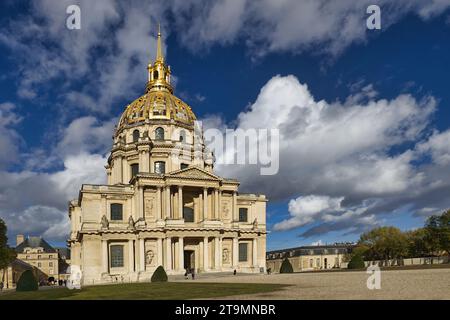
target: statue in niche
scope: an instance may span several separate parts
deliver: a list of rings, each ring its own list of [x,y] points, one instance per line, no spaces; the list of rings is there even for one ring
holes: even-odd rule
[[[222,207],[223,205],[223,211],[222,209],[223,215],[224,217],[228,217],[229,210],[228,206],[228,202],[223,202]]]
[[[135,228],[135,224],[134,220],[132,216],[130,216],[128,220],[128,226],[130,229],[134,229]]]
[[[229,263],[229,252],[228,248],[224,248],[223,250],[222,259],[223,263]]]
[[[154,203],[154,199],[153,197],[149,197],[151,198],[147,199],[145,209],[146,214],[148,214],[148,216],[152,216],[153,214]]]
[[[101,223],[102,229],[108,229],[109,225],[108,219],[107,219],[106,215],[103,215],[101,219]]]
[[[256,217],[253,222],[253,229],[257,229],[258,227],[258,222]]]
[[[154,254],[153,250],[150,250],[146,252],[146,264],[148,265],[152,265],[154,258]]]

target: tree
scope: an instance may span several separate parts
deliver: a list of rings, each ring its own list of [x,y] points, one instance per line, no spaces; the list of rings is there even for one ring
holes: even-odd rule
[[[154,272],[151,278],[151,282],[167,282],[168,280],[168,278],[163,266],[159,266]]]
[[[426,223],[425,228],[427,232],[427,241],[433,243],[434,247],[434,251],[438,254],[443,251],[450,255],[450,210],[448,210],[440,215],[434,215],[428,218]]]
[[[345,262],[350,262],[354,256],[359,255],[364,259],[366,257],[366,253],[368,252],[370,248],[368,246],[360,244],[358,244],[352,249],[350,253],[345,254],[343,260]]]
[[[357,254],[353,256],[348,264],[348,269],[361,269],[365,268],[365,265],[364,260],[361,254]]]
[[[408,250],[408,257],[425,257],[433,254],[434,248],[436,248],[436,242],[429,234],[428,230],[425,228],[419,228],[419,229],[408,231],[405,234],[407,240]]]
[[[5,223],[1,218],[0,220],[0,270],[5,268],[15,259],[16,255],[14,250],[8,247],[7,242],[8,239],[6,233],[7,235],[7,228]]]
[[[25,270],[20,277],[18,282],[17,283],[16,291],[34,291],[38,290],[38,283],[34,275],[32,270]]]
[[[280,273],[293,273],[293,268],[288,258],[286,257],[283,261],[280,268]]]
[[[392,227],[379,227],[365,233],[360,236],[359,245],[363,245],[369,248],[365,254],[366,259],[371,260],[386,260],[402,258],[406,256],[408,252],[408,244],[406,236],[398,228]]]

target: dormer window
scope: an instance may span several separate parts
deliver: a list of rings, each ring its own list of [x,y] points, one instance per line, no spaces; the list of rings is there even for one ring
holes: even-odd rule
[[[155,131],[155,139],[158,140],[164,140],[164,129],[162,127],[158,127]]]
[[[140,134],[139,130],[134,130],[133,133],[133,141],[134,143],[138,142]]]

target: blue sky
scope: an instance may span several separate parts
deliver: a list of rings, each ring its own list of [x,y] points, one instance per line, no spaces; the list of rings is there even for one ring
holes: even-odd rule
[[[361,232],[380,225],[395,225],[404,230],[421,226],[425,218],[450,206],[450,96],[447,80],[450,64],[450,1],[378,1],[382,11],[382,30],[369,31],[365,26],[367,2],[286,1],[278,5],[273,2],[223,1],[202,2],[186,1],[132,1],[128,3],[113,1],[45,1],[2,1],[0,13],[0,149],[0,216],[7,221],[11,240],[17,232],[44,236],[53,243],[61,244],[68,235],[67,201],[76,196],[80,183],[101,183],[114,125],[127,104],[143,93],[146,79],[146,64],[155,54],[155,34],[157,22],[161,20],[167,58],[176,80],[175,94],[189,103],[199,119],[214,122],[229,128],[263,127],[280,129],[283,142],[280,151],[280,173],[275,176],[260,176],[254,167],[218,168],[220,174],[242,180],[241,190],[265,193],[270,200],[267,210],[269,234],[268,249],[315,243],[356,240]],[[82,29],[70,31],[65,26],[65,9],[70,3],[81,6]]]

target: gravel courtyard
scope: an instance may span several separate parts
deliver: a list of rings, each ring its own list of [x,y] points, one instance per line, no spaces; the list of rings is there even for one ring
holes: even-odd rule
[[[303,300],[308,299],[383,299],[450,299],[450,269],[425,269],[421,270],[390,270],[381,272],[381,290],[368,290],[366,284],[369,275],[362,271],[348,272],[330,272],[260,275],[243,275],[204,279],[198,281],[211,282],[267,283],[285,284],[290,286],[275,292],[223,297],[218,299],[299,299]]]

